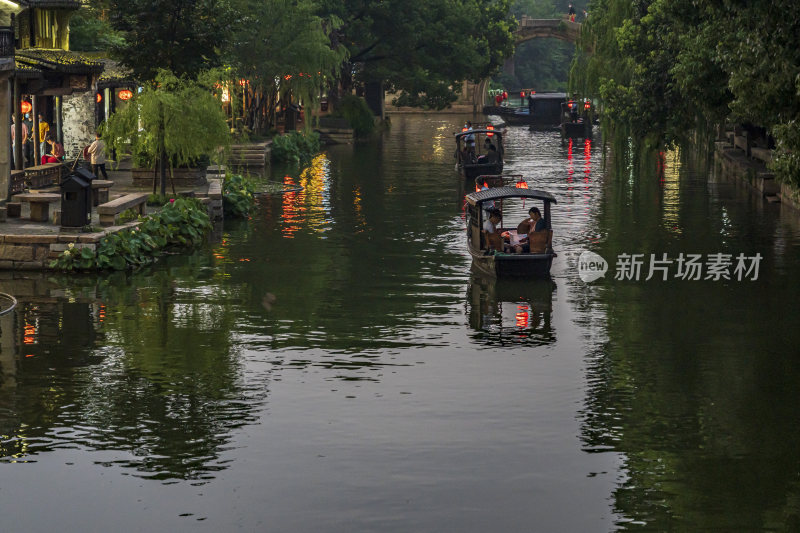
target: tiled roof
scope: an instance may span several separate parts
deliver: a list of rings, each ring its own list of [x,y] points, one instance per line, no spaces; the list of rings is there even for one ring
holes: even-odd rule
[[[107,83],[133,81],[133,77],[132,72],[115,61],[110,59],[102,59],[100,60],[103,65],[103,71],[99,78],[99,83]]]
[[[97,73],[101,72],[103,67],[100,62],[89,58],[76,52],[68,51],[57,49],[48,49],[31,48],[27,49],[17,49],[16,54],[17,64],[22,63],[34,67],[61,72],[78,74],[87,73]]]
[[[52,8],[80,8],[82,4],[81,0],[20,0],[19,4],[27,4],[31,7]]]

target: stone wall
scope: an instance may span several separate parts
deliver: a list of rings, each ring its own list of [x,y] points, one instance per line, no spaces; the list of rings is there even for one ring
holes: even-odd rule
[[[93,90],[81,93],[77,93],[63,97],[63,131],[65,155],[67,159],[74,159],[82,150],[86,146],[95,140],[95,103]]]

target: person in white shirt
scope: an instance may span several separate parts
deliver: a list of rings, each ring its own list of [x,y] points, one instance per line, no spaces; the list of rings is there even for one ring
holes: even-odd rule
[[[497,224],[499,224],[501,220],[501,213],[499,209],[493,208],[489,210],[489,216],[483,225],[484,236],[487,247],[491,250],[503,251],[503,240],[497,228]]]
[[[105,167],[106,160],[105,149],[105,142],[101,139],[101,135],[98,131],[96,134],[96,140],[89,146],[87,150],[91,158],[92,173],[98,178],[98,171],[102,171],[103,176],[105,180],[109,180]]]

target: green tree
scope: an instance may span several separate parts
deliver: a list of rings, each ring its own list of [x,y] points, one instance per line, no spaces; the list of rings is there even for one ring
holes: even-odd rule
[[[161,69],[166,69],[180,76],[196,77],[201,71],[220,66],[221,53],[228,40],[231,13],[227,0],[101,0],[102,5],[107,5],[111,27],[124,36],[124,41],[112,44],[110,51],[114,57],[131,70],[138,80],[153,80]]]
[[[349,60],[337,75],[344,93],[349,92],[354,83],[379,83],[400,94],[396,103],[400,105],[426,106],[441,109],[453,102],[463,80],[477,81],[493,75],[513,51],[513,31],[515,22],[509,11],[509,0],[440,0],[425,2],[409,2],[405,0],[389,0],[381,2],[366,2],[362,0],[320,0],[320,14],[338,19],[342,24],[332,35],[333,45],[343,44],[349,50]]]
[[[110,26],[107,15],[107,8],[105,0],[97,0],[93,3],[85,5],[74,13],[70,19],[70,30],[69,35],[70,49],[78,51],[105,51],[115,46],[124,46],[124,37]]]
[[[237,16],[232,28],[232,38],[224,54],[229,67],[229,84],[236,89],[233,94],[236,100],[233,107],[243,110],[245,124],[254,131],[264,131],[271,122],[278,94],[299,99],[308,107],[313,106],[320,94],[326,76],[339,68],[346,56],[346,48],[331,45],[329,34],[336,20],[324,20],[315,13],[315,4],[309,0],[232,0],[231,4]],[[309,121],[312,115],[306,112],[306,117]],[[238,80],[245,80],[245,84],[238,84]]]
[[[166,177],[167,167],[187,165],[201,158],[215,154],[221,146],[226,146],[229,141],[229,132],[219,101],[212,92],[213,80],[218,76],[214,73],[205,73],[199,82],[184,78],[179,78],[169,71],[163,70],[156,75],[154,84],[146,87],[121,110],[111,115],[105,124],[105,138],[110,149],[123,152],[129,149],[139,162],[159,167],[161,172],[161,194],[166,194]]]

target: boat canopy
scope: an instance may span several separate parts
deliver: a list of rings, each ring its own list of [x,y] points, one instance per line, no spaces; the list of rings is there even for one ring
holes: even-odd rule
[[[506,186],[501,187],[496,187],[474,192],[467,195],[466,198],[470,205],[474,205],[488,201],[496,200],[506,198],[532,198],[541,200],[552,203],[557,203],[556,198],[551,194],[545,191],[530,189],[525,189]]]

